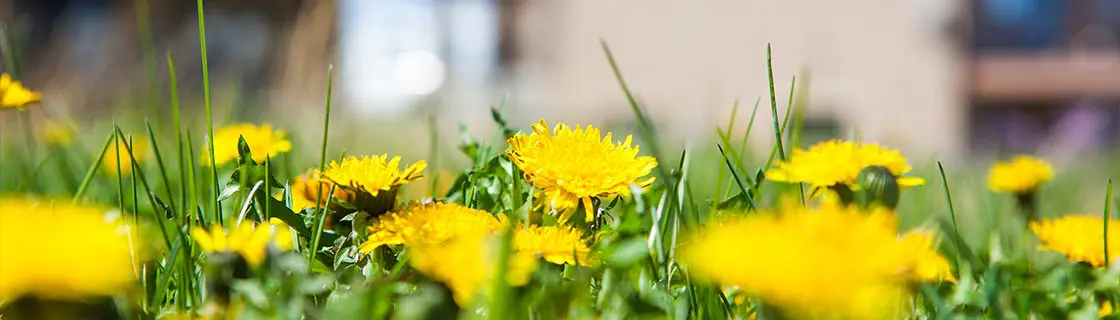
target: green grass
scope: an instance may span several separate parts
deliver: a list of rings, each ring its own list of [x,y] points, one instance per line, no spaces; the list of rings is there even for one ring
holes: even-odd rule
[[[215,300],[214,283],[229,285],[229,298],[246,304],[244,317],[272,319],[361,318],[492,318],[499,319],[604,318],[742,319],[757,312],[764,320],[783,317],[756,298],[739,302],[678,260],[684,236],[719,219],[775,207],[780,197],[794,195],[803,203],[813,202],[804,186],[766,181],[764,173],[801,146],[805,85],[792,78],[785,113],[779,111],[769,45],[767,57],[772,145],[748,145],[762,99],[756,100],[747,124],[741,128],[734,122],[741,107],[737,100],[725,129],[717,128],[710,142],[688,150],[663,139],[624,78],[624,61],[616,61],[605,40],[601,46],[620,87],[620,106],[632,110],[636,135],[647,155],[657,157],[656,182],[649,190],[635,189],[632,198],[599,198],[594,206],[604,214],[591,224],[576,223],[595,237],[594,248],[603,263],[587,267],[542,264],[527,286],[512,286],[502,277],[492,278],[489,297],[460,309],[443,285],[411,270],[407,248],[359,254],[356,247],[366,237],[363,229],[341,234],[324,226],[332,209],[292,210],[291,178],[340,158],[339,154],[385,153],[428,156],[428,183],[411,183],[401,202],[430,198],[511,216],[511,220],[554,225],[556,219],[533,206],[542,195],[505,156],[507,137],[528,130],[528,124],[508,124],[502,116],[505,101],[491,111],[497,130],[489,137],[460,136],[456,151],[441,145],[449,140],[438,135],[438,115],[382,127],[379,134],[353,134],[359,124],[332,118],[333,69],[329,69],[321,138],[315,130],[295,130],[292,135],[319,139],[317,160],[312,145],[298,145],[291,153],[257,164],[219,167],[212,158],[203,164],[199,152],[214,154],[214,123],[227,123],[234,119],[214,118],[207,65],[203,0],[197,2],[203,72],[203,114],[185,113],[180,108],[174,59],[167,55],[169,89],[151,109],[83,123],[83,141],[69,147],[51,146],[36,140],[29,119],[36,107],[19,113],[20,130],[6,124],[0,130],[0,193],[48,198],[64,197],[77,204],[99,204],[120,208],[146,235],[152,252],[135,293],[117,298],[106,307],[123,318],[149,319],[176,310],[202,310]],[[1095,318],[1100,302],[1120,300],[1120,268],[1102,269],[1069,262],[1056,254],[1039,252],[1011,197],[986,191],[982,173],[988,163],[952,164],[931,159],[918,162],[912,174],[926,178],[927,186],[903,191],[898,213],[902,229],[929,228],[941,234],[940,252],[951,259],[957,282],[915,285],[911,313],[921,319],[982,318]],[[296,229],[295,255],[271,254],[268,267],[235,282],[219,276],[226,266],[201,251],[190,233],[194,227],[278,217]],[[1098,181],[1120,173],[1107,156],[1059,171],[1059,177],[1040,190],[1037,211],[1043,217],[1102,210],[1105,219],[1111,219],[1112,181]],[[126,132],[141,132],[150,140],[151,153],[124,174],[107,174],[102,168],[106,156],[133,155],[139,135]],[[413,147],[419,138],[388,151],[393,141],[367,141],[403,131],[428,132],[428,148]],[[498,275],[506,273],[512,250],[512,232],[505,232],[495,260]],[[173,122],[171,133],[146,121],[169,112]],[[262,111],[253,122],[296,121]],[[443,169],[455,173],[454,183],[441,188],[438,175]],[[154,49],[145,41],[145,62],[154,71]],[[100,153],[79,146],[85,143],[101,143]],[[315,203],[334,203],[334,186],[327,199],[315,198]],[[105,155],[112,143],[118,143],[117,154]],[[744,248],[779,244],[743,243]],[[41,170],[48,161],[60,169]],[[5,53],[12,43],[5,35]],[[147,15],[136,18],[144,25]]]

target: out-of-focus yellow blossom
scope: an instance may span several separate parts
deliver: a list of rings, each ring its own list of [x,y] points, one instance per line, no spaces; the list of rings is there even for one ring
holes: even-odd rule
[[[997,162],[991,168],[988,175],[988,186],[990,190],[997,192],[1022,193],[1027,193],[1032,192],[1042,184],[1053,178],[1053,170],[1050,164],[1041,159],[1030,156],[1020,155],[1007,162]]]
[[[643,188],[649,187],[654,181],[654,177],[644,178],[658,165],[655,158],[647,156],[637,157],[639,146],[631,146],[632,136],[627,136],[623,142],[615,144],[610,131],[602,138],[599,129],[589,125],[584,130],[578,126],[574,129],[560,122],[551,132],[545,120],[531,126],[534,132],[528,135],[518,134],[508,139],[509,148],[506,152],[507,157],[523,172],[526,180],[545,193],[541,200],[546,202],[548,208],[558,211],[574,208],[581,202],[588,211],[585,216],[587,221],[594,219],[591,197],[629,196],[631,184],[635,184]],[[565,221],[575,212],[562,213],[560,220]]]
[[[1063,254],[1071,261],[1084,262],[1096,267],[1103,267],[1111,262],[1105,261],[1103,228],[1104,220],[1098,217],[1083,215],[1069,215],[1055,219],[1029,222],[1029,227],[1041,242],[1041,249],[1053,251]],[[1109,258],[1114,260],[1120,257],[1120,232],[1109,232],[1108,238]],[[1110,230],[1120,230],[1120,221],[1110,220],[1108,224]]]
[[[29,105],[40,101],[41,97],[39,93],[32,91],[25,87],[18,81],[14,80],[8,73],[0,74],[0,108],[9,108],[22,109]]]
[[[49,144],[57,146],[70,146],[73,142],[74,134],[77,130],[77,126],[73,122],[53,121],[47,121],[42,125],[40,134],[43,140]]]
[[[138,247],[139,242],[129,238],[134,236],[132,228],[126,223],[107,214],[108,210],[97,207],[70,205],[69,201],[61,203],[54,203],[44,200],[5,197],[0,199],[0,306],[26,294],[49,299],[77,299],[116,295],[124,292],[134,285]]]
[[[295,212],[300,212],[307,208],[316,206],[316,202],[320,201],[325,207],[330,197],[330,191],[333,184],[328,180],[321,178],[316,172],[311,172],[299,176],[292,180],[290,187],[292,198],[292,210]],[[350,203],[354,203],[354,193],[339,187],[335,187],[334,192],[334,202],[340,201]]]
[[[900,240],[904,248],[903,252],[906,253],[908,258],[913,259],[908,263],[911,265],[910,272],[912,279],[918,282],[933,282],[942,281],[955,282],[956,279],[951,272],[951,268],[948,260],[935,249],[937,244],[934,233],[927,230],[915,230],[904,234]]]
[[[284,130],[275,129],[269,124],[258,125],[246,123],[236,123],[221,128],[214,133],[214,163],[219,166],[237,159],[239,155],[238,145],[240,137],[244,138],[252,154],[253,160],[258,163],[262,163],[269,157],[273,158],[292,149],[292,143],[286,139]],[[210,166],[209,150],[208,146],[204,148],[202,161],[203,165]]]
[[[476,295],[486,296],[496,272],[498,238],[494,233],[484,230],[477,232],[467,232],[441,243],[422,243],[411,246],[410,265],[421,273],[448,286],[453,293],[455,301],[462,307],[469,306]],[[526,284],[537,265],[537,261],[531,254],[514,252],[510,257],[505,279],[510,285],[519,286]]]
[[[1106,301],[1101,306],[1098,313],[1098,317],[1102,318],[1109,315],[1113,314],[1113,309],[1111,303],[1110,303]]]
[[[504,216],[496,217],[491,213],[466,207],[456,204],[432,203],[413,206],[404,210],[390,213],[380,216],[368,227],[369,237],[359,248],[364,252],[370,252],[383,245],[392,245],[405,244],[409,246],[428,243],[438,244],[449,240],[460,235],[470,233],[487,233],[497,231],[505,222]]]
[[[579,230],[571,227],[561,226],[542,226],[531,225],[517,227],[514,234],[514,251],[540,256],[550,263],[559,264],[586,265],[590,263],[588,255],[591,250]]]
[[[133,163],[138,165],[146,159],[150,151],[149,141],[145,136],[136,134],[131,134],[112,141],[105,152],[102,162],[102,169],[106,172],[115,176],[118,172],[122,175],[127,175],[132,172]],[[131,153],[129,152],[128,143],[131,139]]]
[[[794,150],[787,161],[775,161],[775,167],[765,173],[767,179],[780,182],[799,183],[807,183],[812,187],[815,194],[825,189],[838,185],[855,186],[860,171],[869,166],[883,166],[896,176],[899,187],[911,187],[924,184],[924,180],[917,177],[902,176],[912,169],[899,151],[882,147],[877,144],[856,143],[837,140],[831,140],[813,145],[808,150],[798,149]]]
[[[887,319],[899,311],[908,295],[905,284],[915,280],[916,260],[911,252],[916,247],[898,236],[896,216],[891,211],[878,207],[869,210],[825,204],[818,210],[797,206],[784,206],[778,213],[762,212],[725,222],[691,235],[683,244],[682,258],[698,277],[726,285],[734,285],[792,317],[835,317],[853,319]]]
[[[235,253],[242,257],[248,265],[255,267],[264,262],[270,245],[274,246],[277,250],[286,251],[292,249],[292,235],[288,226],[277,218],[272,218],[268,224],[262,224],[258,225],[247,221],[240,224],[227,233],[220,225],[212,225],[210,231],[197,227],[192,230],[192,236],[204,252],[213,253],[229,252]]]

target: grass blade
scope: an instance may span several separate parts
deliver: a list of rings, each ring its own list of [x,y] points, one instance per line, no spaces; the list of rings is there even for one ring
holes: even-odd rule
[[[108,148],[115,139],[115,132],[109,136],[101,149],[98,156],[92,166],[88,169],[86,174],[74,195],[72,198],[72,203],[77,203],[88,187],[102,164],[104,158]]]
[[[940,160],[938,163],[938,167],[943,183],[943,189],[946,199],[954,231],[954,239],[956,243],[957,251],[957,262],[958,268],[963,267],[963,241],[961,238],[954,207],[952,200],[949,186],[943,165]]]
[[[315,212],[317,216],[314,227],[312,237],[311,248],[308,252],[308,264],[313,262],[317,253],[319,246],[320,237],[323,230],[327,213],[322,201],[322,184],[317,183]],[[326,152],[327,148],[330,123],[331,106],[333,87],[333,66],[328,67],[327,91],[325,99],[325,114],[322,140],[320,154],[320,164],[319,168],[320,172],[325,170],[326,160]],[[326,200],[330,203],[333,198],[335,186],[332,183],[329,195]]]
[[[773,120],[774,129],[779,159],[786,160],[785,152],[782,139],[783,132],[779,122],[779,117],[777,109],[777,105],[772,62],[772,54],[771,45],[768,43],[766,56],[767,62],[768,80],[770,97]]]
[[[1111,216],[1111,204],[1113,185],[1112,179],[1110,178],[1107,183],[1106,196],[1104,201],[1103,240],[1104,260],[1106,265],[1111,263],[1109,252],[1108,229]]]
[[[218,170],[215,158],[213,115],[209,78],[207,51],[206,34],[204,18],[203,0],[197,0],[197,15],[199,32],[200,50],[202,66],[202,74],[205,110],[207,121],[208,136],[207,141],[212,176],[213,190],[212,194],[215,215],[218,224],[224,225],[222,209],[217,193],[221,190],[219,185]]]
[[[150,122],[145,121],[151,145],[161,176],[163,183],[168,195],[168,201],[170,204],[171,208],[176,208],[174,199],[175,195],[171,186],[170,180],[160,151],[154,131],[151,126]]]

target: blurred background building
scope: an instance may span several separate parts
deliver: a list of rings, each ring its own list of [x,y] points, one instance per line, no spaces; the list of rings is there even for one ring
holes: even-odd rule
[[[973,154],[1050,151],[1070,154],[1116,147],[1120,133],[1120,0],[705,0],[528,1],[524,0],[207,0],[206,21],[211,72],[219,87],[242,92],[237,103],[295,111],[321,109],[329,64],[335,66],[337,103],[355,118],[397,119],[436,113],[444,121],[489,122],[488,108],[507,98],[510,120],[525,123],[541,118],[590,123],[627,120],[631,115],[599,42],[608,42],[631,88],[669,137],[697,141],[709,138],[714,125],[726,125],[736,99],[742,104],[737,120],[744,125],[756,100],[761,100],[760,117],[770,119],[765,46],[772,44],[777,103],[784,112],[793,75],[797,75],[796,101],[807,109],[807,128],[817,136],[857,137],[901,147],[904,151],[950,158]],[[183,91],[197,94],[201,84],[195,0],[0,0],[0,20],[16,41],[22,76],[29,84],[50,94],[51,103],[92,111],[144,93],[153,77],[166,89],[166,52],[174,56]],[[751,138],[765,144],[773,136],[755,133]],[[146,46],[159,56],[144,56]]]

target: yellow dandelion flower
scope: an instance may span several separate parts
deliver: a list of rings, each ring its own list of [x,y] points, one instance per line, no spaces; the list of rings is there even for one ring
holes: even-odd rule
[[[515,251],[540,256],[550,263],[559,264],[573,264],[586,265],[590,262],[588,257],[590,249],[579,230],[574,228],[563,226],[542,226],[530,225],[528,226],[518,226],[515,231],[513,243]]]
[[[239,155],[238,146],[240,137],[244,137],[251,152],[253,160],[258,163],[263,163],[268,156],[273,158],[292,149],[292,143],[286,139],[284,130],[275,129],[269,124],[256,125],[245,123],[238,123],[225,126],[214,133],[214,163],[219,166],[236,160]],[[204,148],[202,163],[208,166],[210,161],[208,148]]]
[[[258,225],[247,221],[240,224],[227,233],[218,225],[212,225],[210,231],[197,227],[192,230],[192,236],[204,252],[213,253],[229,252],[237,254],[243,258],[248,265],[255,267],[264,262],[267,255],[269,246],[274,246],[276,250],[286,251],[292,249],[292,235],[288,226],[278,219],[274,218],[267,224]]]
[[[1045,182],[1052,179],[1054,173],[1050,164],[1041,159],[1029,156],[1020,155],[1007,162],[997,162],[991,168],[988,175],[988,186],[990,190],[997,192],[1022,193],[1027,193],[1032,192]]]
[[[1109,315],[1113,314],[1113,311],[1112,304],[1106,301],[1101,305],[1097,316],[1102,318]]]
[[[105,151],[102,162],[102,169],[106,172],[112,175],[116,175],[119,169],[121,175],[127,175],[131,172],[134,163],[138,165],[149,155],[150,148],[148,139],[141,135],[128,134],[130,135],[114,140]],[[127,146],[129,139],[131,142],[131,154]]]
[[[493,232],[499,229],[505,222],[504,216],[496,217],[491,213],[466,207],[456,204],[432,203],[413,206],[402,211],[393,212],[380,216],[368,227],[369,237],[359,248],[364,252],[371,252],[382,245],[397,245],[401,244],[414,245],[426,243],[441,243],[464,233]]]
[[[394,207],[399,187],[413,181],[424,177],[422,172],[426,167],[426,162],[422,160],[408,166],[403,172],[399,170],[400,162],[399,156],[388,159],[386,153],[378,156],[346,157],[341,162],[333,161],[318,175],[336,184],[337,188],[354,194],[348,202],[374,216],[390,210]]]
[[[77,126],[73,122],[59,121],[46,121],[41,128],[40,137],[46,142],[51,145],[60,146],[67,146],[72,144],[74,139],[74,134],[77,130]]]
[[[900,187],[911,187],[924,184],[924,180],[917,177],[902,176],[912,169],[898,150],[884,148],[876,144],[857,143],[835,140],[815,144],[807,150],[799,149],[794,150],[787,161],[775,161],[775,167],[765,173],[767,179],[780,182],[799,183],[808,183],[815,192],[838,185],[854,186],[860,171],[869,166],[881,166],[886,168],[898,178],[897,182]]]
[[[629,196],[632,183],[644,188],[655,182],[653,177],[642,179],[658,165],[655,158],[647,156],[638,157],[639,146],[631,146],[632,136],[627,136],[623,142],[615,144],[609,131],[604,138],[600,136],[600,130],[590,125],[583,129],[578,126],[574,129],[562,123],[557,124],[551,132],[547,123],[543,120],[531,126],[534,132],[529,135],[517,134],[507,141],[510,147],[506,152],[507,157],[523,172],[526,180],[543,191],[549,208],[558,211],[574,208],[581,202],[588,211],[592,208],[591,197]],[[561,215],[561,220],[567,220],[572,213]],[[590,222],[595,215],[588,213],[585,218]]]
[[[137,241],[132,241],[132,229],[125,223],[111,215],[103,208],[81,206],[32,200],[11,198],[0,198],[0,306],[26,294],[51,299],[80,299],[88,297],[107,296],[123,293],[134,285],[137,256]]]
[[[1103,267],[1111,262],[1105,262],[1103,229],[1104,223],[1103,218],[1084,215],[1068,215],[1057,219],[1030,222],[1029,227],[1041,242],[1041,249],[1058,252],[1064,255],[1071,261],[1084,262],[1096,267]],[[1120,234],[1111,231],[1108,236],[1109,257],[1115,261],[1120,255]],[[1108,224],[1110,230],[1120,230],[1120,221],[1110,220]]]
[[[457,236],[443,243],[424,243],[413,245],[409,260],[412,267],[428,277],[445,284],[451,289],[455,301],[461,306],[465,307],[470,305],[476,295],[486,296],[490,288],[490,284],[496,272],[497,250],[497,237],[491,232],[481,230],[477,232],[468,232]],[[510,256],[509,263],[505,278],[508,283],[514,286],[526,285],[538,262],[530,254],[515,253]]]
[[[301,213],[304,209],[315,206],[317,201],[321,201],[325,205],[330,197],[332,183],[328,180],[322,178],[314,172],[310,172],[294,178],[290,186],[292,197],[292,211]],[[350,203],[354,202],[354,196],[352,192],[340,187],[335,187],[334,192],[334,201]]]
[[[956,279],[951,272],[949,261],[945,257],[935,250],[936,246],[935,234],[927,230],[914,230],[903,235],[900,241],[905,248],[902,252],[906,253],[908,258],[913,259],[909,262],[911,279],[918,282],[935,282],[942,281],[955,282]]]
[[[28,105],[35,103],[40,101],[41,97],[39,93],[32,91],[25,87],[18,81],[14,80],[8,73],[0,74],[0,108],[13,108],[22,110]]]
[[[793,317],[836,317],[858,319],[887,319],[900,309],[907,294],[905,284],[913,278],[914,260],[906,252],[914,247],[903,242],[897,234],[897,222],[894,213],[880,207],[868,210],[826,204],[817,210],[796,206],[783,207],[778,213],[763,212],[732,220],[691,235],[682,246],[682,259],[689,265],[692,272],[699,277],[725,285],[732,285]]]

